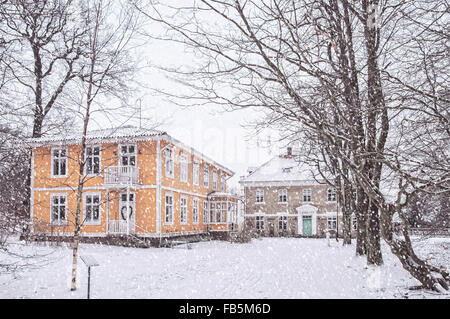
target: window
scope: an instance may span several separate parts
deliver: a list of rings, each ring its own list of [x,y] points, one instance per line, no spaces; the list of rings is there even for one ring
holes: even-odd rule
[[[220,190],[221,192],[225,192],[225,183],[226,183],[224,174],[219,175],[221,176],[220,179],[221,183],[220,181]]]
[[[206,163],[204,163],[203,168],[203,179],[204,187],[207,188],[209,187],[209,169]]]
[[[187,198],[185,197],[180,197],[180,224],[187,224]]]
[[[213,171],[213,190],[216,191],[217,189],[217,171],[215,168]]]
[[[264,203],[264,190],[256,190],[256,203]]]
[[[281,203],[287,203],[287,189],[282,189],[278,190],[278,202]]]
[[[210,223],[215,223],[216,221],[216,204],[212,202],[210,204],[209,211],[210,215],[209,220]]]
[[[67,150],[64,148],[57,148],[53,149],[52,150],[52,176],[55,177],[63,177],[67,176]]]
[[[193,221],[191,222],[194,224],[198,224],[199,222],[199,200],[197,199],[193,199],[192,213],[192,217]]]
[[[353,215],[352,218],[352,229],[356,231],[357,229],[357,219],[355,215]]]
[[[100,217],[100,194],[85,194],[84,199],[84,222],[88,224],[99,224],[101,220]]]
[[[304,189],[303,192],[303,201],[306,202],[311,202],[312,198],[312,190],[310,189]]]
[[[287,229],[287,216],[279,216],[278,223],[278,227],[279,231],[286,231]]]
[[[186,154],[181,154],[180,157],[180,180],[183,182],[188,182],[188,159]]]
[[[335,217],[327,217],[327,220],[328,230],[337,230],[337,217],[333,216]]]
[[[262,216],[256,216],[256,229],[259,230],[264,230],[264,217]]]
[[[208,224],[209,215],[208,208],[208,201],[205,200],[203,203],[203,224]]]
[[[225,221],[226,223],[227,213],[227,202],[222,202],[220,214],[220,222],[224,223]]]
[[[328,188],[327,193],[327,201],[331,202],[335,202],[336,200],[336,189],[332,188]]]
[[[173,151],[171,148],[167,148],[165,152],[165,176],[169,178],[173,178],[174,176],[174,166]]]
[[[51,223],[54,224],[63,224],[67,223],[67,218],[66,214],[67,208],[67,195],[65,194],[54,194],[52,195],[51,196]]]
[[[101,150],[100,146],[87,146],[86,149],[86,159],[85,170],[86,175],[89,175],[100,174],[100,170],[101,156],[100,154]]]
[[[194,159],[193,168],[193,184],[195,185],[199,185],[199,162],[195,160]]]
[[[165,198],[165,224],[173,224],[173,196],[171,195],[166,195]]]
[[[136,166],[136,145],[132,144],[128,145],[120,145],[120,165],[123,166]]]

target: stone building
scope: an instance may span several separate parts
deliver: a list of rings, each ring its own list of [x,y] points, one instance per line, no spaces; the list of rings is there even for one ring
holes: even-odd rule
[[[247,176],[241,177],[240,183],[244,194],[244,216],[246,229],[263,236],[290,236],[325,237],[328,230],[333,237],[337,233],[342,236],[343,225],[342,212],[337,203],[336,190],[318,179],[313,168],[305,163],[301,163],[292,154],[292,149],[288,147],[287,154],[277,156],[259,167],[249,168]],[[356,219],[352,218],[352,227],[356,227]]]

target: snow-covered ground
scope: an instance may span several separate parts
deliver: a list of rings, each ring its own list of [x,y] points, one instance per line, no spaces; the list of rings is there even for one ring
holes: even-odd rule
[[[331,241],[332,246],[328,248],[326,239],[274,238],[255,239],[249,244],[236,244],[220,241],[193,243],[192,249],[172,248],[151,248],[145,249],[85,244],[81,244],[80,255],[90,255],[97,259],[100,266],[92,268],[91,291],[92,298],[367,298],[450,298],[450,293],[441,294],[407,289],[418,284],[402,267],[398,261],[383,244],[384,266],[373,269],[365,267],[365,259],[354,255],[355,246],[342,247],[341,242]],[[87,269],[80,259],[78,291],[70,292],[71,249],[66,246],[58,247],[33,244],[25,246],[16,242],[10,249],[41,256],[26,260],[33,265],[15,273],[0,273],[0,298],[86,298],[87,280]],[[445,265],[450,271],[450,238],[431,238],[414,241],[419,255],[436,264]],[[0,252],[0,262],[10,258]]]

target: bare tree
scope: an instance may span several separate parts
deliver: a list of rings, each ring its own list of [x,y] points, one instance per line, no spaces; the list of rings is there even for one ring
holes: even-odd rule
[[[94,110],[96,100],[106,95],[111,95],[124,101],[130,89],[130,76],[134,73],[136,66],[128,53],[137,34],[137,29],[139,22],[137,11],[133,7],[123,4],[116,6],[109,1],[97,0],[84,2],[82,8],[84,22],[88,31],[86,44],[89,48],[84,56],[87,68],[83,72],[80,78],[85,94],[84,103],[83,128],[81,136],[81,146],[77,160],[79,164],[78,181],[76,194],[77,202],[75,214],[72,271],[71,291],[76,290],[76,280],[79,238],[83,225],[81,218],[81,211],[83,188],[87,179],[85,167],[86,163],[86,143],[89,123],[91,114]]]
[[[350,176],[355,186],[358,226],[366,232],[365,250],[368,264],[380,265],[382,261],[380,242],[381,235],[406,269],[428,289],[448,288],[448,274],[441,269],[429,265],[415,255],[409,236],[407,222],[403,224],[402,237],[394,237],[392,231],[392,217],[397,213],[403,221],[403,209],[412,196],[432,186],[448,193],[449,170],[444,161],[448,159],[448,119],[442,118],[440,108],[448,109],[448,102],[442,93],[448,69],[433,67],[433,77],[424,84],[413,77],[409,77],[399,56],[406,54],[405,47],[398,46],[395,40],[400,38],[409,45],[420,43],[424,47],[429,36],[421,36],[428,31],[440,39],[431,43],[437,48],[445,41],[445,32],[433,28],[436,23],[443,26],[448,6],[439,0],[423,2],[371,0],[349,1],[344,0],[316,1],[213,1],[203,0],[188,6],[174,7],[160,5],[140,9],[152,20],[166,26],[166,33],[152,37],[182,44],[195,51],[202,58],[200,67],[188,66],[163,69],[193,90],[191,95],[168,92],[173,98],[191,105],[214,103],[233,108],[258,107],[285,121],[298,124],[299,130],[310,129],[329,150],[328,156],[342,165],[334,165],[339,177]],[[426,118],[429,123],[419,126],[425,131],[434,128],[425,138],[413,133],[413,127],[419,124],[419,118]],[[429,148],[418,157],[412,157],[413,149],[417,150],[425,145]],[[420,60],[417,47],[412,47],[414,59]],[[430,161],[432,153],[439,154],[434,161]],[[434,60],[428,55],[426,61]]]

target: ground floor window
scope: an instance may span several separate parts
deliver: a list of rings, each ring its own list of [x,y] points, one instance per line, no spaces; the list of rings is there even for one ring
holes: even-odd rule
[[[54,224],[65,224],[67,221],[66,210],[67,212],[67,195],[65,194],[53,194],[51,197],[51,222]]]
[[[328,230],[332,230],[336,231],[337,229],[337,217],[333,216],[334,217],[327,217],[327,222]]]
[[[165,223],[168,224],[172,224],[173,222],[173,196],[171,195],[166,195],[165,198]]]
[[[280,231],[286,231],[287,229],[287,216],[280,216],[278,220],[278,227]]]
[[[264,228],[264,217],[262,216],[256,216],[256,229],[259,230],[263,230]]]
[[[85,215],[84,222],[88,224],[95,224],[100,223],[100,194],[85,194],[84,203],[84,213]]]
[[[208,202],[205,200],[203,203],[203,224],[208,224],[208,218],[209,214],[208,209]]]
[[[180,197],[180,224],[187,224],[187,198],[185,197]]]
[[[199,222],[199,200],[197,199],[193,199],[192,215],[193,223],[194,224],[198,224]]]

